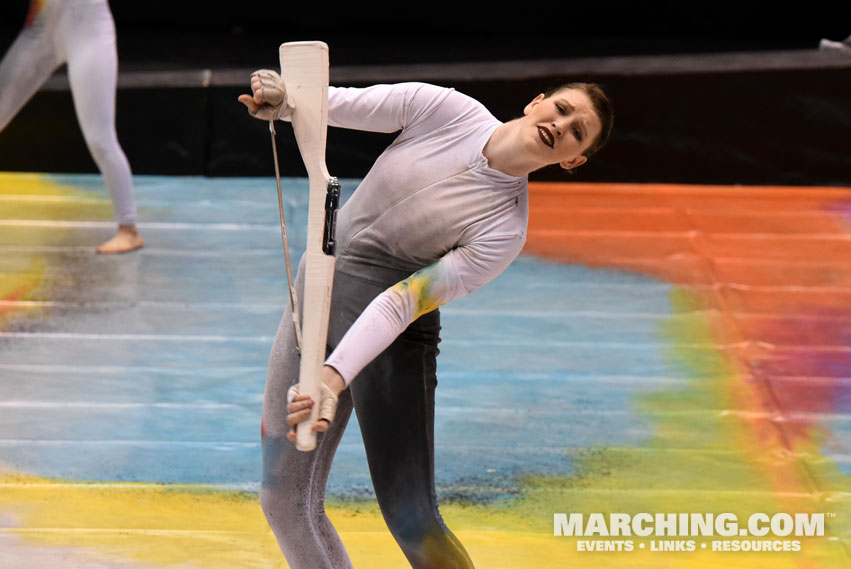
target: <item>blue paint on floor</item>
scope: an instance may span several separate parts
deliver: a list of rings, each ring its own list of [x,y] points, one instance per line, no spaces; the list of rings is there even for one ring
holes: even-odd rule
[[[200,482],[256,489],[260,475],[259,426],[267,357],[287,297],[274,180],[136,177],[136,194],[145,249],[127,255],[108,257],[93,255],[93,248],[113,232],[110,224],[73,224],[53,230],[36,223],[2,227],[4,247],[0,271],[11,271],[38,254],[48,269],[39,288],[31,296],[32,310],[12,320],[0,340],[0,462],[38,476],[107,481]],[[631,411],[630,399],[640,393],[683,384],[683,371],[666,358],[660,323],[672,317],[669,285],[624,272],[559,265],[523,256],[492,284],[444,308],[436,423],[436,476],[443,495],[504,496],[522,474],[571,474],[571,450],[597,445],[630,446],[652,437],[652,425]],[[371,483],[354,417],[339,450],[328,488],[336,496],[368,494]],[[304,246],[307,180],[284,180],[290,241],[296,260]],[[57,175],[49,179],[101,195],[103,186],[97,176]],[[351,192],[358,181],[343,179],[344,193]]]

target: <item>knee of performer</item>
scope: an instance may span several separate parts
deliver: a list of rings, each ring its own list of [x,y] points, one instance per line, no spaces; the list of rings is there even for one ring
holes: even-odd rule
[[[86,143],[95,162],[98,163],[107,160],[117,147],[117,138],[113,135],[105,133],[100,135],[86,138]]]
[[[260,495],[261,506],[266,514],[285,518],[303,512],[308,502],[310,482],[301,472],[301,468],[294,464],[287,468],[285,450],[290,443],[283,438],[270,438],[263,438],[263,453],[262,476]]]
[[[267,517],[279,517],[284,518],[295,509],[294,505],[290,503],[291,501],[287,499],[287,493],[285,489],[279,486],[268,486],[264,483],[261,487],[259,495],[261,507]]]
[[[461,543],[451,534],[439,528],[435,528],[430,532],[416,538],[402,539],[396,537],[397,542],[413,569],[473,569],[472,561]]]
[[[457,538],[446,526],[437,511],[433,511],[422,516],[415,514],[387,521],[392,534],[408,560],[413,569],[473,569],[474,565],[462,543]]]
[[[283,477],[275,477],[270,483],[265,476],[260,489],[259,497],[262,510],[270,525],[274,529],[278,529],[281,525],[285,526],[304,516],[307,506],[307,502],[298,488],[287,484],[287,479]]]
[[[429,545],[444,541],[449,534],[449,530],[445,525],[437,510],[433,509],[414,511],[406,511],[405,506],[401,505],[392,511],[382,510],[388,527],[399,545],[407,554],[416,556],[423,553],[425,549],[429,549]]]
[[[260,490],[259,496],[262,511],[268,524],[285,554],[292,551],[297,551],[303,542],[309,542],[310,524],[305,521],[310,518],[305,514],[304,505],[299,506],[297,502],[281,487],[263,485]]]

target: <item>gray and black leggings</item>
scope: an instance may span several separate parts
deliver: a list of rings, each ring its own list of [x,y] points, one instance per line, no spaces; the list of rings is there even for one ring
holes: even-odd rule
[[[325,488],[332,460],[353,408],[357,413],[376,497],[390,531],[415,569],[469,569],[474,566],[459,540],[446,527],[439,513],[434,488],[434,397],[440,324],[437,310],[418,318],[394,343],[363,370],[341,396],[334,423],[327,432],[318,434],[316,451],[303,453],[286,439],[286,390],[297,380],[299,363],[294,343],[293,326],[289,309],[281,321],[270,358],[263,410],[263,477],[260,496],[263,510],[291,569],[339,569],[352,567],[345,548],[324,510]],[[384,284],[336,272],[329,330],[329,348],[333,348],[371,300],[406,275]],[[303,289],[302,277],[297,278],[297,290]]]

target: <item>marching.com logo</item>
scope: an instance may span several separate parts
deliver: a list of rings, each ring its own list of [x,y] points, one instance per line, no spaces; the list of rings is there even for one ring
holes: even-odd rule
[[[815,513],[779,513],[773,514],[755,513],[742,520],[734,513],[640,513],[636,514],[618,513],[594,513],[587,515],[580,513],[554,513],[554,536],[594,538],[577,541],[577,549],[583,551],[632,551],[637,548],[653,551],[694,551],[698,549],[710,549],[714,551],[800,551],[800,540],[779,538],[807,538],[824,536],[826,516],[835,518],[835,514]],[[687,538],[731,538],[735,537],[760,539],[704,539],[700,540]],[[648,540],[613,539],[622,538],[652,538]]]

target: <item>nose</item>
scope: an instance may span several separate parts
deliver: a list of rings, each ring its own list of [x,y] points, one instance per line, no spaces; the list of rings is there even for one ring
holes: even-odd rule
[[[555,122],[552,122],[553,134],[558,138],[562,137],[564,125],[558,122],[553,121]]]

